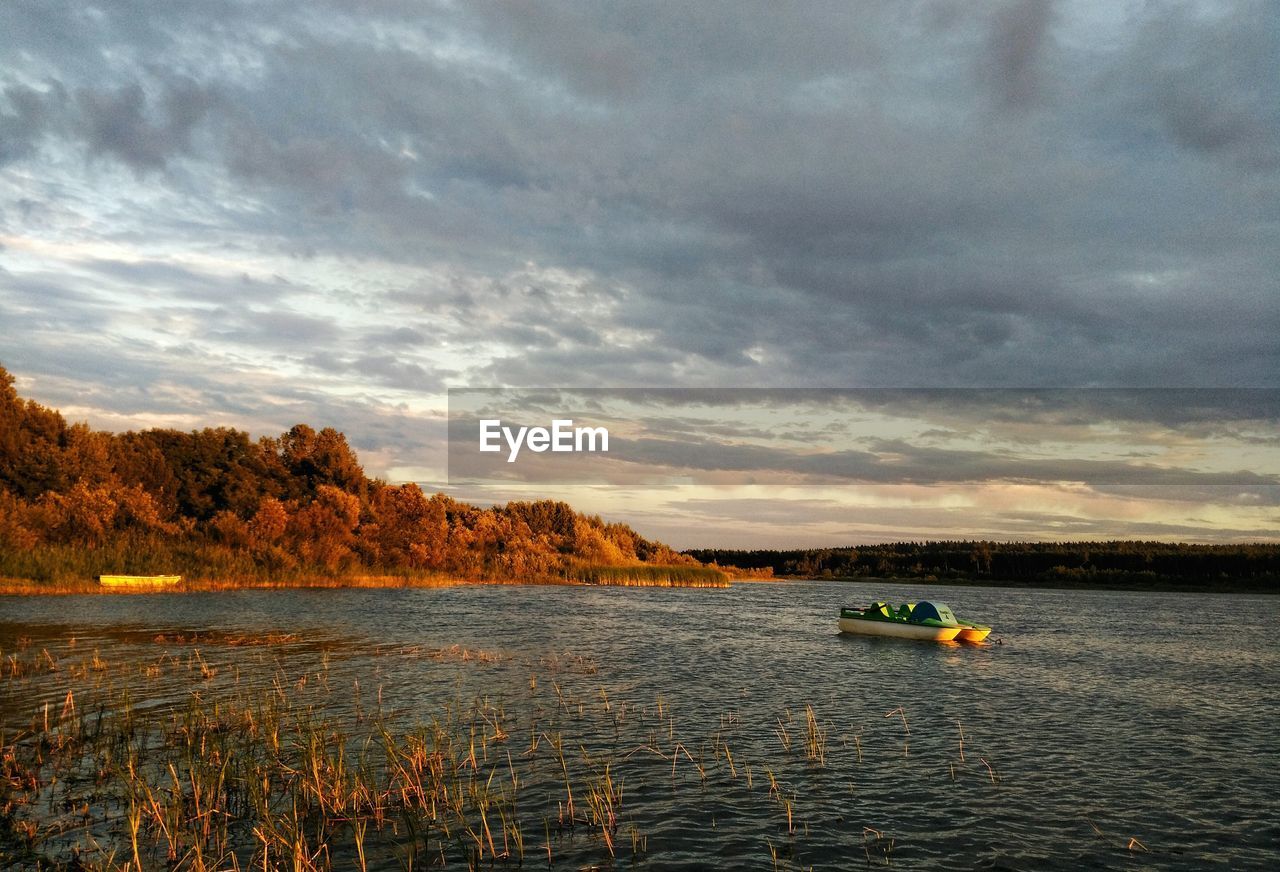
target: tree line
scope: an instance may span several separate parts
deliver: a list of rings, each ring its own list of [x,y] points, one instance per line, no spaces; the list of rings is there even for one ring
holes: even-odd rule
[[[1184,587],[1202,589],[1222,587],[1280,591],[1280,544],[1193,544],[1150,541],[1115,541],[1010,543],[989,541],[930,541],[797,550],[696,549],[685,552],[700,561],[771,571],[779,577],[831,578],[898,578],[1069,586]]]
[[[354,574],[439,574],[472,579],[548,579],[581,577],[583,567],[654,565],[696,568],[696,561],[621,525],[577,512],[562,502],[544,500],[481,508],[439,494],[426,495],[415,483],[395,485],[367,476],[342,432],[300,424],[277,437],[251,438],[245,431],[222,427],[193,430],[155,429],[115,434],[68,422],[59,412],[18,396],[12,375],[0,366],[0,577],[54,581],[113,573],[180,573],[195,577],[266,578]]]

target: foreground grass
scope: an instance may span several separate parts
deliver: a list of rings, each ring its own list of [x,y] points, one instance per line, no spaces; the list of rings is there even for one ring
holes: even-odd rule
[[[0,867],[38,870],[291,870],[535,867],[604,868],[661,860],[673,827],[690,827],[694,839],[713,838],[717,810],[747,817],[757,836],[755,866],[805,869],[811,844],[838,842],[838,857],[887,866],[899,842],[879,821],[833,826],[816,809],[830,794],[850,796],[864,754],[899,760],[906,777],[919,779],[905,709],[875,715],[873,729],[839,732],[811,706],[779,712],[774,722],[743,724],[737,711],[725,711],[709,735],[681,731],[674,706],[661,694],[643,703],[605,686],[592,659],[567,653],[523,662],[500,650],[392,646],[376,651],[378,665],[423,660],[435,671],[458,669],[458,685],[425,702],[418,695],[396,700],[372,676],[347,669],[351,649],[285,634],[258,636],[216,632],[147,634],[122,631],[107,654],[77,646],[74,639],[7,640],[0,661]],[[960,790],[998,790],[999,776],[963,732],[930,768],[936,783]]]

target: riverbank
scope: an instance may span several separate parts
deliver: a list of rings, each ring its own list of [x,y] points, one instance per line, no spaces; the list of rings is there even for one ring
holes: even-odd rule
[[[314,575],[293,575],[274,578],[252,578],[204,577],[184,578],[175,584],[126,587],[104,587],[96,579],[79,577],[45,581],[0,576],[0,595],[125,595],[141,593],[182,593],[272,589],[417,588],[440,588],[464,585],[600,586],[629,587],[726,588],[730,586],[730,575],[724,571],[700,567],[639,566],[635,567],[587,567],[571,576],[530,576],[519,579],[501,578],[470,578],[448,574],[324,576]]]
[[[264,579],[192,578],[169,586],[104,587],[95,580],[82,578],[47,581],[0,577],[0,596],[91,595],[129,595],[141,593],[186,593],[252,590],[327,589],[426,589],[462,586],[643,587],[688,588],[727,588],[733,585],[770,583],[799,584],[816,581],[842,583],[854,588],[865,587],[871,595],[875,586],[889,583],[927,586],[1057,591],[1161,592],[1195,594],[1280,594],[1280,585],[1270,582],[1260,584],[1249,579],[1227,580],[1211,585],[1097,583],[1077,582],[1071,583],[992,579],[926,579],[910,577],[882,577],[818,578],[798,576],[764,578],[723,573],[721,578],[656,579],[616,577],[607,580],[557,577],[539,577],[518,579],[467,578],[447,575],[415,576],[370,575],[339,577],[316,576]]]

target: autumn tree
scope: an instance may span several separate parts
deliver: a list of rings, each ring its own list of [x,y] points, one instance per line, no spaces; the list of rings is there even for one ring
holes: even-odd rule
[[[289,495],[295,497],[316,495],[322,485],[328,485],[359,497],[364,497],[368,483],[358,459],[346,441],[345,436],[337,430],[327,427],[318,432],[304,424],[297,424],[270,446],[276,449],[280,464],[288,475]]]
[[[315,498],[292,516],[288,529],[297,552],[305,562],[330,572],[338,569],[352,557],[352,547],[356,542],[355,532],[360,516],[360,503],[357,497],[331,485],[320,485]]]
[[[439,568],[443,562],[444,550],[447,539],[447,522],[443,503],[426,497],[418,486],[412,483],[394,487],[376,482],[370,491],[368,502],[370,520],[361,526],[360,533],[366,553],[375,557],[377,563],[415,568]]]
[[[0,367],[0,487],[27,499],[36,498],[47,492],[64,490],[72,483],[65,469],[67,428],[62,415],[33,401],[20,399],[15,389],[13,376],[6,370]]]
[[[108,547],[107,559],[144,547],[150,562],[185,561],[187,566],[259,572],[396,570],[445,571],[464,577],[539,577],[563,575],[584,564],[626,565],[643,561],[672,563],[693,561],[622,526],[579,514],[562,501],[542,500],[481,509],[440,494],[428,497],[416,484],[393,485],[369,480],[342,432],[299,424],[277,438],[251,439],[247,433],[223,426],[185,432],[164,428],[114,434],[67,422],[59,412],[18,396],[12,375],[0,367],[0,570],[28,571],[29,560],[5,562],[8,555],[28,554],[43,544],[42,555],[63,555],[63,566],[84,567],[83,551]]]

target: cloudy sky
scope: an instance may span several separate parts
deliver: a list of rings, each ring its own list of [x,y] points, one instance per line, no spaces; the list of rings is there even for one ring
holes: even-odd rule
[[[1271,3],[1003,2],[732,3],[118,2],[9,0],[0,6],[0,355],[25,394],[103,428],[233,424],[263,435],[302,421],[344,429],[373,474],[445,487],[446,388],[483,386],[1280,388],[1280,19]],[[695,484],[664,489],[570,488],[554,494],[682,545],[835,543],[906,537],[1276,539],[1280,521],[1275,483],[1135,485],[986,474],[962,481]],[[1274,404],[1234,430],[1275,450]],[[1154,416],[1141,439],[1182,445],[1188,424]],[[461,494],[486,501],[517,494],[491,486]],[[1246,450],[1237,469],[1275,475]],[[954,467],[957,456],[934,453],[937,469]]]

